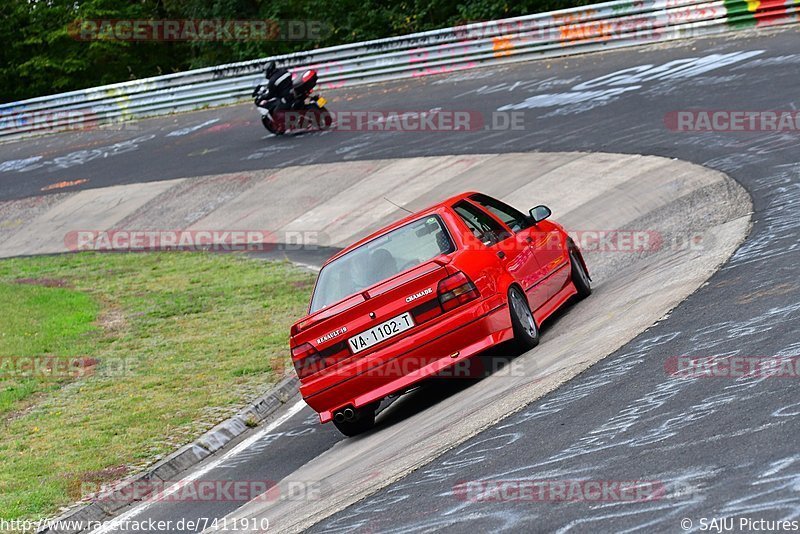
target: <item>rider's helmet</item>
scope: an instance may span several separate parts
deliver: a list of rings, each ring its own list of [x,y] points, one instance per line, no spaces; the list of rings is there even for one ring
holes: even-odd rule
[[[266,78],[269,79],[275,71],[277,68],[275,61],[270,61],[265,68],[264,73]]]

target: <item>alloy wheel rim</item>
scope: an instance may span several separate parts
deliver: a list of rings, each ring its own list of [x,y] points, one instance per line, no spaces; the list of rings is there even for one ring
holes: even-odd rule
[[[527,332],[530,337],[535,337],[536,333],[534,321],[530,311],[527,306],[523,303],[518,293],[516,291],[512,293],[512,301],[516,315],[523,323],[523,327]]]

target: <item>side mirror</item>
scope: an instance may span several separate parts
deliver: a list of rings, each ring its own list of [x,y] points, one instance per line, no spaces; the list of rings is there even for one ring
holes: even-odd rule
[[[542,221],[548,218],[552,213],[548,206],[540,205],[533,208],[529,211],[531,219],[532,219],[535,225]]]

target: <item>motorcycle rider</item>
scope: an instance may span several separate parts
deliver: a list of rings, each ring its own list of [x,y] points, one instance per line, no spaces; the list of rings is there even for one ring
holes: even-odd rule
[[[331,116],[324,107],[326,100],[319,96],[310,96],[317,83],[317,71],[309,68],[295,81],[287,69],[278,67],[274,61],[269,61],[264,70],[267,84],[259,84],[253,91],[252,95],[262,116],[262,123],[268,131],[279,136],[287,130],[299,130],[314,127],[323,129],[331,127],[332,122]],[[306,103],[307,98],[311,103]]]
[[[280,100],[275,110],[281,110],[290,109],[294,103],[294,96],[292,91],[293,85],[291,73],[287,69],[277,67],[275,61],[270,61],[264,69],[264,73],[267,80],[266,88],[263,84],[258,86],[253,91],[253,97],[266,90],[266,98],[276,97]]]

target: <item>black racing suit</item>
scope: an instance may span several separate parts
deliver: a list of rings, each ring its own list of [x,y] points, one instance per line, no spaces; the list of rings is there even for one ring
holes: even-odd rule
[[[259,85],[254,91],[253,96],[265,92],[265,97],[270,98],[275,97],[279,99],[276,107],[276,111],[290,109],[294,103],[294,96],[292,91],[293,85],[291,73],[287,70],[283,68],[277,68],[269,78],[266,85]]]

